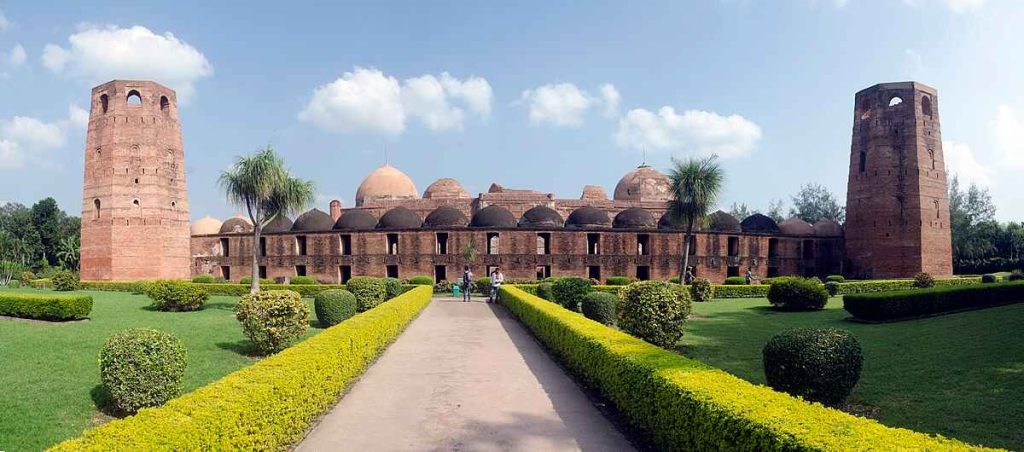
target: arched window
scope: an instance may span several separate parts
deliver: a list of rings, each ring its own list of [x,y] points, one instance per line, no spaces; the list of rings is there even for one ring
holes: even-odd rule
[[[102,94],[100,97],[100,102],[101,110],[102,114],[106,114],[108,109],[108,98],[107,94]]]
[[[138,106],[142,105],[142,99],[140,93],[136,90],[130,90],[127,96],[127,101],[128,105]]]
[[[936,169],[936,165],[935,154],[933,149],[928,149],[928,154],[931,164],[931,169],[934,170]]]
[[[140,207],[140,203],[139,199],[135,199],[134,201],[133,199],[133,205],[136,207]]]
[[[160,108],[165,114],[169,112],[169,101],[167,97],[165,96],[161,96],[160,101]]]
[[[937,200],[933,200],[936,211],[936,219],[939,219],[941,210],[940,212],[939,201]]]
[[[891,107],[898,105],[903,103],[903,99],[898,96],[893,96],[890,100],[888,106]]]
[[[922,112],[925,116],[932,117],[932,106],[931,101],[929,96],[926,95],[922,97],[921,104]]]
[[[863,173],[866,169],[866,153],[865,151],[861,151],[859,155],[859,171]]]
[[[95,199],[94,202],[94,219],[99,219],[100,216],[101,202],[99,199]]]

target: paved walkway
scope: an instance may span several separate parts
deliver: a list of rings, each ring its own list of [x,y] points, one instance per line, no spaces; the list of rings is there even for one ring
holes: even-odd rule
[[[297,449],[303,451],[347,450],[358,451],[432,450],[447,451],[551,451],[574,450],[599,451],[628,451],[633,449],[626,439],[604,418],[575,384],[530,335],[503,307],[476,302],[466,303],[436,298],[351,389],[349,393],[312,429]]]

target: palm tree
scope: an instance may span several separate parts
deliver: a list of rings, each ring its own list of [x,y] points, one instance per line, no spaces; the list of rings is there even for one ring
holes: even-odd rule
[[[61,264],[63,266],[69,270],[78,271],[80,251],[79,236],[69,236],[60,241],[57,253],[57,257]]]
[[[314,200],[314,186],[312,182],[293,177],[281,158],[270,146],[250,156],[239,156],[232,167],[222,173],[219,178],[219,184],[224,191],[229,201],[246,210],[253,225],[252,258],[252,275],[251,292],[256,293],[259,289],[259,270],[258,261],[259,241],[264,227],[277,215],[285,215],[299,211]]]
[[[702,159],[690,158],[684,161],[673,159],[669,176],[673,198],[668,204],[669,219],[675,224],[685,226],[685,234],[683,248],[683,257],[680,269],[680,284],[685,284],[685,272],[689,265],[690,248],[695,225],[699,224],[708,214],[710,209],[716,204],[718,196],[724,184],[724,172],[717,162],[717,155],[712,155]]]

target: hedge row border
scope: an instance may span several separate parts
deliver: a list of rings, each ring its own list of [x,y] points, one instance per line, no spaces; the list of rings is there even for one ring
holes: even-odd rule
[[[849,295],[844,298],[844,309],[853,316],[852,320],[864,323],[887,323],[918,319],[1021,303],[1024,303],[1024,281],[992,283],[969,286],[948,286],[923,289]]]
[[[52,321],[68,321],[84,319],[88,317],[93,306],[93,297],[86,295],[73,295],[43,294],[20,292],[1,292],[0,297],[0,315],[28,319]]]

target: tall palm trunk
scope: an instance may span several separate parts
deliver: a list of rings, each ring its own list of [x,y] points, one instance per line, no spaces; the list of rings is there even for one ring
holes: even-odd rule
[[[691,220],[688,224],[687,230],[684,236],[683,253],[682,266],[680,272],[680,284],[685,286],[686,282],[685,279],[686,275],[686,271],[689,266],[689,256],[693,233],[693,223]]]
[[[260,284],[258,259],[260,250],[259,243],[262,231],[262,226],[258,223],[254,225],[254,233],[252,247],[252,255],[251,278],[250,293],[254,294],[259,291],[259,284]]]

